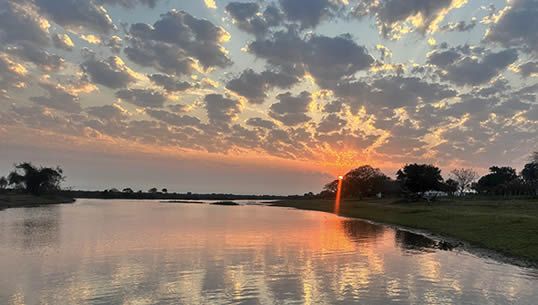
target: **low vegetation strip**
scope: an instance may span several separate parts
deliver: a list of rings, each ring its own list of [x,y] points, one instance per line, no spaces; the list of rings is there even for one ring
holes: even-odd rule
[[[493,250],[505,255],[526,260],[534,264],[538,264],[538,199],[518,200],[478,200],[474,201],[460,200],[448,200],[438,201],[430,204],[422,202],[412,203],[396,203],[392,199],[381,200],[371,199],[358,201],[352,200],[342,202],[340,208],[340,215],[350,217],[366,219],[378,222],[397,225],[429,231],[434,234],[455,238],[486,249]],[[274,206],[288,207],[300,209],[333,212],[334,206],[334,200],[287,200],[273,203]]]
[[[65,197],[61,196],[51,195],[36,196],[28,194],[0,194],[0,210],[9,208],[22,207],[29,207],[47,205],[53,204],[72,203],[75,201],[73,198]]]

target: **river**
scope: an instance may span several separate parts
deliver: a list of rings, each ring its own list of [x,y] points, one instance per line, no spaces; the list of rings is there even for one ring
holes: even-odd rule
[[[538,304],[538,270],[519,267],[474,255],[463,251],[440,251],[434,241],[423,236],[361,221],[338,217],[331,214],[255,205],[232,206],[121,200],[109,201],[80,199],[76,204],[0,210],[0,304],[12,305],[31,304],[69,305],[74,304],[322,304]]]

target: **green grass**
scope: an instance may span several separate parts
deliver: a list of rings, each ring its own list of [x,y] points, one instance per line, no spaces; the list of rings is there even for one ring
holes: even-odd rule
[[[436,234],[454,238],[468,242],[473,245],[499,252],[506,255],[538,263],[538,199],[520,200],[485,200],[467,201],[448,200],[429,203],[396,203],[392,200],[376,200],[372,199],[360,201],[345,201],[341,203],[340,215],[350,217],[362,218],[378,222],[403,226],[424,230]],[[289,200],[277,202],[273,205],[302,209],[329,212],[333,212],[334,206],[334,201],[324,200]]]
[[[70,203],[74,202],[74,199],[66,197],[51,195],[35,196],[27,194],[11,193],[7,193],[3,194],[0,194],[0,210],[7,209],[7,208],[24,207],[39,206],[51,204]]]

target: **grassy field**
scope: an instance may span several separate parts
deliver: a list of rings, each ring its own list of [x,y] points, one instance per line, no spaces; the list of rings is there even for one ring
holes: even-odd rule
[[[74,199],[66,197],[56,196],[54,195],[34,196],[27,194],[15,194],[11,193],[9,194],[0,194],[0,210],[7,209],[7,208],[24,207],[38,206],[50,204],[70,203],[74,202]]]
[[[463,201],[449,200],[430,203],[394,203],[394,200],[379,200],[343,201],[340,208],[340,215],[350,217],[361,218],[384,223],[397,225],[424,230],[436,234],[454,238],[468,242],[473,245],[496,251],[509,256],[526,260],[534,264],[538,263],[538,199],[529,200],[489,200]],[[273,205],[301,209],[333,212],[334,206],[334,201],[324,200],[290,200],[277,202]]]

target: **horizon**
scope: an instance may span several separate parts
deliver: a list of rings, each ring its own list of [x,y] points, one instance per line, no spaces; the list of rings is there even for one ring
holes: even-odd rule
[[[369,164],[393,178],[397,170],[409,162],[439,165],[445,177],[453,168],[470,167],[483,174],[493,165],[515,167],[519,173],[531,153],[538,150],[538,70],[536,34],[538,3],[530,0],[503,1],[446,0],[403,5],[395,0],[383,5],[358,1],[316,0],[305,5],[299,0],[259,1],[88,0],[82,7],[67,1],[7,0],[0,9],[0,144],[0,176],[12,169],[13,163],[26,161],[45,166],[62,166],[68,178],[63,186],[87,190],[130,187],[134,189],[165,188],[175,192],[289,195],[320,191],[324,184],[358,166]]]

